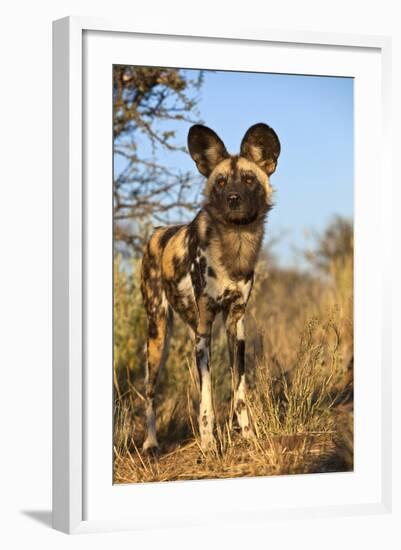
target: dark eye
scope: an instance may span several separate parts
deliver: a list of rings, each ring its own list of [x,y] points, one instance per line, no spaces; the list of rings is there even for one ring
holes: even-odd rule
[[[215,180],[217,184],[221,187],[225,187],[224,186],[226,183],[226,177],[221,175],[220,175],[218,176],[217,176],[216,180]]]
[[[249,185],[253,184],[255,180],[255,176],[252,174],[246,174],[243,178],[244,183],[248,184]]]

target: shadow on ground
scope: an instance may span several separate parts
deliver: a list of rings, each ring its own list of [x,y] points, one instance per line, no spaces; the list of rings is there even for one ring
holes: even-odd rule
[[[52,511],[50,510],[22,510],[21,513],[26,516],[34,520],[39,523],[48,527],[52,527]]]

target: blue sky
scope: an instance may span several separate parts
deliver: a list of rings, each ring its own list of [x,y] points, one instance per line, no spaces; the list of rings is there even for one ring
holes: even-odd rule
[[[296,263],[293,248],[306,248],[314,243],[307,235],[310,231],[322,231],[335,214],[353,218],[353,80],[349,78],[230,72],[220,71],[215,72],[205,71],[203,84],[198,95],[198,110],[203,123],[217,132],[224,142],[229,152],[237,154],[242,137],[248,127],[257,122],[265,122],[274,128],[280,138],[282,149],[277,169],[270,179],[275,190],[275,206],[269,215],[265,240],[281,236],[274,250],[281,264]],[[190,157],[182,153],[168,153],[164,155],[160,152],[159,160],[182,170],[197,170]],[[177,123],[177,141],[185,144],[189,124]]]

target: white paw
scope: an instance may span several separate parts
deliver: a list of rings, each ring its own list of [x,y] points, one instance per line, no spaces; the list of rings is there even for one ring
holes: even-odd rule
[[[156,438],[151,436],[148,436],[145,440],[142,447],[142,452],[147,452],[151,450],[156,452],[159,448],[158,442]]]
[[[213,435],[209,434],[205,435],[201,434],[201,448],[204,453],[213,452],[217,450],[217,444],[215,439]]]
[[[251,426],[250,425],[246,425],[242,427],[241,428],[241,433],[243,438],[246,439],[250,439],[254,438],[254,432]]]

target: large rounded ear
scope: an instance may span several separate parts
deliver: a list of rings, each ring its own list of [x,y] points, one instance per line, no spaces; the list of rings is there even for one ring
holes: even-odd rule
[[[224,144],[214,131],[207,127],[202,125],[195,125],[190,128],[188,135],[188,147],[191,157],[195,162],[200,173],[205,176],[208,177],[217,164],[229,156]]]
[[[240,155],[255,163],[266,172],[269,177],[275,170],[281,147],[278,137],[274,130],[266,124],[262,123],[258,123],[250,127],[244,135],[241,145]]]

